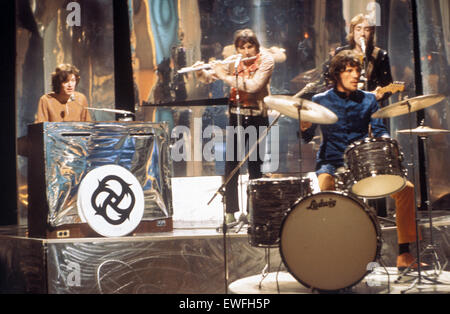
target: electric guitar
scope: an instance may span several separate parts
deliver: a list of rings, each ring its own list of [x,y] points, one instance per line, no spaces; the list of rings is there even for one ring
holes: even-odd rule
[[[398,92],[403,92],[405,88],[405,84],[404,82],[396,81],[392,83],[375,91],[372,91],[377,95],[385,96],[384,95],[389,92],[392,94],[394,94]]]

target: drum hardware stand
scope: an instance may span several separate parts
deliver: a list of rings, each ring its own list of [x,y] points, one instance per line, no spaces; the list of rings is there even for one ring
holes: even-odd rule
[[[394,225],[394,226],[396,225],[396,221],[388,218],[382,217],[377,215],[377,219],[381,221],[383,221]],[[369,203],[369,199],[367,198],[363,198],[363,201],[366,205],[374,210],[375,213],[376,211],[376,209],[370,206]]]
[[[378,216],[377,217],[378,219],[385,222],[390,223],[394,225],[396,225],[396,221],[391,219],[386,218]]]
[[[429,186],[427,186],[427,199],[426,203],[429,223],[430,237],[430,243],[421,251],[419,255],[425,255],[428,251],[428,255],[431,255],[433,259],[432,263],[434,274],[433,272],[432,276],[436,278],[430,278],[429,276],[424,276],[422,277],[434,284],[445,284],[435,279],[438,278],[442,272],[443,268],[444,270],[448,263],[448,261],[446,257],[443,267],[441,264],[436,249],[436,245],[434,244],[433,233],[432,212],[432,208],[430,200],[430,195]],[[428,152],[427,148],[427,144],[428,136],[424,135],[420,135],[420,138],[423,140],[425,148],[425,162],[429,167],[429,162],[427,156]],[[415,280],[411,286],[403,292],[407,291],[413,288],[416,284],[420,284],[420,277]]]
[[[433,245],[433,253],[436,254],[433,243],[422,252],[421,251],[419,239],[419,221],[416,196],[417,192],[415,187],[414,190],[415,221],[416,233],[416,254],[417,256],[415,260],[400,274],[395,282],[399,282],[399,281],[404,275],[408,273],[414,263],[417,262],[417,268],[418,276],[409,287],[400,293],[404,293],[412,289],[417,285],[423,284],[422,279],[423,278],[433,283],[441,283],[436,280],[430,278],[426,276],[422,276],[421,271],[421,256],[425,251],[429,250]],[[409,137],[411,153],[411,165],[414,165],[414,151],[412,135],[411,110],[411,105],[408,101],[404,104],[408,106],[409,124],[409,130],[410,128]],[[429,214],[430,224],[430,235],[431,233],[432,225],[431,216],[431,207],[429,206],[428,199],[427,205]],[[413,168],[413,175],[414,185],[416,186],[415,173]],[[427,188],[427,192],[429,195],[429,188]]]
[[[427,199],[426,203],[429,221],[430,238],[430,242],[427,246],[422,253],[424,254],[425,252],[430,251],[432,256],[433,256],[433,260],[434,276],[439,277],[443,269],[448,265],[448,261],[446,257],[445,260],[444,266],[441,266],[434,242],[433,234],[432,209],[430,197],[430,185],[428,182],[427,189]],[[425,153],[425,161],[429,170],[429,161],[427,157],[428,153],[428,145],[427,147],[428,136],[423,135],[419,137],[423,140]],[[429,173],[427,173],[427,177],[429,177]]]
[[[411,286],[408,290],[412,288],[416,283],[421,283],[422,276],[421,275],[421,264],[420,253],[419,230],[418,221],[417,196],[417,192],[415,174],[415,169],[413,169],[412,173],[414,188],[414,206],[415,220],[416,242],[416,253],[417,257],[398,277],[396,281],[397,282],[408,272],[412,266],[417,260],[417,265],[418,277]],[[414,167],[414,158],[415,156],[412,136],[412,132],[410,132],[409,136],[410,150],[411,148],[410,158],[411,158],[409,166]],[[404,104],[408,106],[408,111],[410,131],[412,129],[411,114],[411,105],[408,101]]]
[[[261,275],[262,277],[259,283],[259,289],[261,289],[263,280],[269,275],[270,271],[270,247],[266,247],[265,250],[265,256],[266,264],[263,269]]]
[[[298,110],[299,130],[299,168],[300,178],[304,177],[303,176],[303,172],[302,163],[303,163],[302,156],[302,139],[301,114],[301,110],[303,106],[302,102],[300,100],[300,103],[297,109]],[[303,186],[304,185],[300,184],[300,195],[303,195]]]

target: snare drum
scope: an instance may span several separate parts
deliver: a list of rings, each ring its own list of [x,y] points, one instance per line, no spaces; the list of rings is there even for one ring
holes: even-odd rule
[[[303,198],[290,209],[282,223],[280,235],[280,255],[289,272],[303,285],[310,288],[326,291],[334,291],[351,287],[363,279],[368,272],[368,265],[378,259],[381,248],[381,233],[376,216],[371,209],[358,199],[340,192],[329,191],[331,192],[322,192]]]
[[[406,171],[402,166],[403,156],[400,151],[397,143],[394,139],[386,138],[366,138],[366,139],[352,143],[346,150],[344,155],[346,167],[349,169],[351,177],[350,190],[355,195],[368,199],[385,197],[402,189],[406,183]]]
[[[275,247],[279,245],[279,233],[282,220],[285,214],[293,204],[302,197],[311,193],[311,183],[309,178],[302,178],[288,177],[286,178],[263,178],[250,180],[247,188],[249,212],[249,226],[248,228],[249,242],[252,246],[261,247]]]

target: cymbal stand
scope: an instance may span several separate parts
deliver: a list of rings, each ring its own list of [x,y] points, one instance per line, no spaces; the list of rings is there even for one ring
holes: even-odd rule
[[[303,165],[302,152],[302,139],[301,114],[302,106],[303,108],[302,100],[300,100],[300,103],[297,109],[298,110],[299,130],[299,142],[298,140],[299,146],[299,167],[300,177],[303,178],[303,170],[302,163]],[[303,195],[303,184],[300,184],[300,195]]]
[[[302,176],[302,154],[302,143],[301,145],[302,137],[301,116],[301,112],[303,105],[301,99],[299,105],[297,108],[298,112],[299,130],[299,168],[300,176]],[[302,192],[301,190],[300,192]]]
[[[409,271],[413,264],[417,261],[418,273],[417,277],[409,287],[400,293],[404,293],[412,289],[416,286],[423,284],[422,279],[425,279],[435,284],[443,284],[437,280],[421,274],[421,257],[425,252],[430,251],[432,252],[434,258],[433,263],[435,267],[437,266],[441,268],[439,273],[435,272],[434,276],[438,277],[442,271],[434,244],[432,233],[432,218],[430,202],[429,187],[427,187],[427,209],[429,218],[430,230],[430,244],[421,252],[419,240],[419,232],[418,221],[419,223],[418,211],[416,201],[416,188],[415,191],[415,198],[416,232],[416,250],[417,256],[416,260],[412,262],[412,264],[407,267],[397,279],[396,282],[397,282]],[[413,148],[411,116],[411,106],[408,101],[405,105],[408,105],[409,123],[409,127],[410,131],[409,134],[412,157],[411,162],[414,162],[413,155]],[[428,165],[427,151],[427,147],[426,143],[427,137],[422,135],[420,139],[424,140],[425,148],[425,161]],[[414,169],[413,170],[413,178],[415,178],[415,174]],[[447,264],[446,260],[444,268]]]
[[[432,212],[432,208],[430,198],[430,181],[427,187],[427,203],[426,201],[429,224],[430,239],[430,243],[425,247],[422,253],[423,255],[427,252],[429,252],[433,258],[432,263],[434,272],[433,276],[437,278],[441,274],[443,269],[447,266],[448,262],[447,258],[445,256],[445,261],[443,267],[441,264],[436,249],[436,245],[434,244],[433,231]],[[427,156],[428,154],[428,145],[427,147],[428,136],[424,135],[419,136],[423,140],[425,153],[424,155],[426,164],[429,168],[429,161]],[[429,173],[427,173],[426,177],[429,178]],[[431,281],[436,281],[434,280],[430,279],[426,278]],[[437,280],[436,283],[440,283]]]
[[[409,166],[413,167],[412,168],[412,173],[414,188],[414,206],[415,220],[416,242],[416,253],[417,257],[398,277],[396,281],[399,281],[405,274],[409,272],[409,271],[417,260],[418,279],[411,285],[412,288],[416,283],[420,284],[422,279],[421,272],[420,246],[419,237],[419,228],[418,223],[419,219],[418,216],[417,199],[417,195],[416,180],[414,162],[415,158],[413,140],[412,132],[410,130],[409,137],[409,142],[411,151],[410,154],[410,158],[411,158]],[[411,113],[411,105],[408,101],[404,104],[408,106],[409,126],[411,127],[408,129],[412,130]],[[409,290],[410,288],[406,289]]]

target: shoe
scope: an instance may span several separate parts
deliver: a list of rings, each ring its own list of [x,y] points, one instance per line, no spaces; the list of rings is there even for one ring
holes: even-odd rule
[[[399,271],[403,271],[407,268],[409,267],[411,269],[415,270],[419,267],[418,266],[416,262],[416,258],[414,257],[409,253],[403,253],[397,257],[397,268]],[[428,265],[429,264],[423,263],[421,261],[421,267],[427,267]]]
[[[236,222],[236,217],[235,219],[234,213],[227,213],[225,218],[225,222],[227,225],[232,223]]]
[[[242,214],[239,217],[238,221],[244,224],[249,224],[249,214],[240,213]]]

